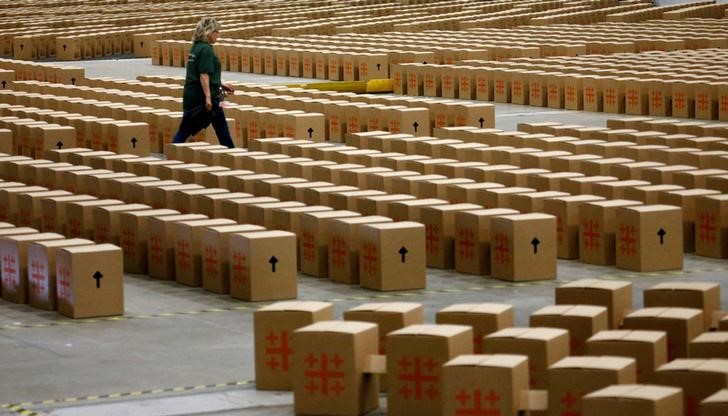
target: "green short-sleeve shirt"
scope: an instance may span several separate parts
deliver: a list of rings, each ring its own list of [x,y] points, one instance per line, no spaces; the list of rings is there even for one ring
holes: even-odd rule
[[[210,90],[213,100],[217,97],[221,87],[221,64],[213,49],[212,45],[206,42],[199,41],[194,43],[190,51],[186,68],[186,78],[183,93],[183,110],[187,111],[204,104],[205,100],[205,96],[200,81],[200,74],[209,74],[210,80]]]

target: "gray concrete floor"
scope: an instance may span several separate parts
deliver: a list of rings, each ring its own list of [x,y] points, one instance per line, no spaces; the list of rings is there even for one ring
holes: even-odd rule
[[[155,281],[146,276],[128,275],[125,279],[125,316],[121,318],[72,321],[55,314],[0,300],[0,403],[19,405],[13,410],[0,408],[0,415],[13,415],[24,409],[52,415],[259,415],[272,416],[293,414],[291,393],[256,392],[254,386],[252,312],[266,303],[248,303],[169,282]],[[553,302],[553,289],[564,282],[587,277],[628,280],[634,282],[634,308],[642,307],[642,289],[663,281],[708,281],[721,283],[723,305],[728,305],[728,262],[687,255],[684,270],[665,273],[628,273],[612,267],[591,266],[571,261],[559,261],[558,280],[529,283],[511,283],[446,271],[428,270],[428,290],[394,293],[381,293],[304,276],[299,278],[299,300],[327,300],[334,303],[336,316],[352,306],[371,301],[404,300],[424,303],[426,322],[433,322],[436,311],[450,304],[468,302],[505,302],[515,305],[517,325],[527,325],[529,313]],[[591,126],[605,126],[605,120],[613,116],[603,114],[552,110],[512,105],[497,105],[497,128],[513,129],[518,122],[560,121]],[[131,79],[140,74],[180,74],[182,69],[150,66],[147,60],[70,62],[86,67],[88,76],[117,76]],[[286,83],[292,79],[225,73],[224,78],[259,82]]]

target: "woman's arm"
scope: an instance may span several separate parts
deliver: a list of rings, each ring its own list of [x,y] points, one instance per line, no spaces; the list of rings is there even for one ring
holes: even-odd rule
[[[200,76],[200,81],[205,97],[205,106],[208,112],[212,109],[212,104],[210,87],[209,78],[210,80],[209,74],[203,72]]]

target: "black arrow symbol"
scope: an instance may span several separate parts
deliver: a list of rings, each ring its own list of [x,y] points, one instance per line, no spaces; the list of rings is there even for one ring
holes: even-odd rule
[[[423,64],[427,64],[427,61],[423,61]]]
[[[416,133],[419,125],[419,123],[415,122],[413,124],[414,130]]]
[[[408,253],[408,251],[403,245],[398,251],[401,256],[401,262],[404,263],[405,263],[406,258],[406,254]]]
[[[63,146],[63,142],[61,141],[60,141],[56,143],[57,148],[60,150]]]
[[[72,78],[71,79],[72,85],[75,85],[76,78],[74,77]]]
[[[62,46],[64,51],[66,51],[67,46],[65,44],[63,45]]]
[[[144,43],[143,41],[140,41],[140,47],[143,47]]]
[[[664,236],[666,235],[666,231],[662,228],[657,232],[657,234],[660,238],[660,243],[661,245],[664,244]]]
[[[20,44],[20,46],[21,52],[24,48],[24,44]]]
[[[377,67],[378,72],[381,68],[381,64],[378,63],[377,66]]]
[[[480,127],[482,128],[484,127],[484,123],[485,119],[482,117],[478,120],[480,123]]]
[[[100,279],[104,276],[98,271],[96,271],[93,276],[93,277],[96,281],[96,288],[100,288]]]
[[[534,254],[537,254],[538,250],[538,246],[540,243],[540,241],[535,236],[531,242],[532,246],[533,244],[534,250]]]
[[[275,274],[276,268],[276,264],[278,263],[278,259],[274,256],[272,256],[269,260],[270,265],[271,263],[272,268],[272,272],[274,272]]]
[[[2,81],[2,86],[4,89],[6,85],[6,81]]]
[[[131,139],[132,147],[135,148],[136,148],[136,144],[138,140],[134,137]]]
[[[312,133],[313,135],[314,130],[313,128],[309,128],[307,131],[309,135],[309,138],[312,138]]]

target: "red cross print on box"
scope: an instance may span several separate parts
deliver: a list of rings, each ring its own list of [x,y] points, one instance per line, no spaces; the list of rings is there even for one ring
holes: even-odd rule
[[[576,97],[576,89],[572,86],[568,86],[566,89],[566,94],[567,102],[571,103],[575,101]]]
[[[594,104],[596,95],[593,87],[587,87],[585,90],[585,94],[586,102],[590,104]]]
[[[163,259],[162,252],[163,252],[162,243],[160,236],[155,234],[150,237],[149,242],[150,257],[150,261],[155,264],[161,264]]]
[[[373,242],[365,242],[362,246],[362,267],[364,272],[369,275],[373,275],[377,273],[377,259],[378,261],[377,253],[377,249]]]
[[[620,251],[621,255],[629,256],[633,256],[637,254],[637,246],[636,244],[637,240],[635,236],[636,232],[634,225],[626,225],[622,224],[620,227]]]
[[[674,100],[673,100],[675,108],[681,110],[686,108],[686,97],[685,93],[680,92],[676,92],[675,94],[674,92]]]
[[[313,396],[318,395],[323,397],[340,396],[345,388],[344,383],[344,371],[342,370],[344,361],[337,353],[332,356],[328,353],[321,353],[317,354],[311,353],[304,360],[306,368],[304,372],[304,377],[308,380],[305,384],[305,389]]]
[[[725,96],[720,97],[720,112],[723,113],[728,113],[728,95],[723,95]]]
[[[616,93],[614,89],[612,88],[607,88],[605,92],[605,100],[606,104],[611,105],[615,105],[616,103]]]
[[[697,101],[697,109],[700,111],[707,111],[709,107],[710,101],[707,93],[698,93],[696,103]]]
[[[31,292],[39,297],[47,298],[48,294],[48,290],[47,283],[48,279],[47,275],[45,271],[45,266],[43,263],[36,261],[32,261],[30,265],[29,281],[30,287]]]
[[[52,213],[45,213],[43,217],[43,225],[45,230],[50,232],[51,231],[55,231],[55,215]]]
[[[627,93],[627,97],[628,105],[633,106],[637,105],[639,100],[639,96],[638,92],[634,89],[630,89]]]
[[[219,270],[219,262],[217,253],[217,249],[211,246],[207,245],[204,248],[204,255],[205,273],[217,277]]]
[[[509,245],[510,239],[508,235],[504,233],[496,233],[495,238],[495,242],[496,244],[494,248],[495,252],[495,259],[497,264],[501,265],[505,265],[510,263],[510,249]]]
[[[426,252],[429,254],[437,253],[439,251],[440,227],[434,224],[426,224]]]
[[[522,85],[521,81],[513,81],[512,84],[512,92],[514,96],[521,96],[523,91]]]
[[[309,230],[303,230],[303,237],[302,248],[303,246],[302,254],[303,258],[307,261],[314,261],[316,257],[316,249],[315,240],[316,242],[315,234]]]
[[[187,241],[181,239],[177,241],[177,266],[182,270],[188,271],[191,267],[191,262],[190,243]]]
[[[426,358],[417,356],[410,358],[403,356],[397,363],[398,372],[397,377],[400,386],[397,391],[405,400],[434,400],[438,397],[439,393],[438,389],[439,379],[437,372],[440,364],[430,357]]]
[[[67,266],[62,265],[57,268],[57,294],[58,298],[66,301],[67,303],[72,304],[73,302],[71,289],[70,272]]]
[[[238,251],[233,252],[232,273],[232,277],[235,282],[239,284],[243,285],[247,284],[248,280],[248,273],[247,258],[244,252]]]
[[[578,408],[580,403],[581,398],[585,393],[577,395],[571,392],[566,392],[560,399],[559,401],[563,407],[567,409],[561,411],[560,416],[581,416],[581,412]]]
[[[67,231],[68,237],[74,237],[72,238],[79,237],[81,234],[81,224],[79,219],[75,218],[68,220],[68,229]]]
[[[334,236],[332,239],[332,264],[336,267],[342,269],[346,267],[347,263],[347,241],[343,238],[339,236]]]
[[[271,370],[276,371],[288,372],[291,367],[292,356],[293,352],[291,339],[287,331],[271,331],[265,338],[265,353],[268,357],[266,364]]]
[[[549,92],[549,97],[550,99],[554,99],[558,98],[558,88],[556,85],[552,84],[550,84],[548,88]]]
[[[466,228],[462,228],[458,230],[457,251],[459,258],[466,260],[470,260],[474,258],[475,252],[475,247],[474,234],[473,230]]]
[[[10,254],[6,254],[2,259],[2,280],[5,286],[15,288],[19,285],[18,266],[16,256]]]
[[[536,99],[540,98],[541,94],[541,84],[539,83],[532,83],[530,87],[530,96]]]
[[[129,257],[136,257],[136,247],[135,243],[136,239],[136,234],[133,230],[129,229],[123,229],[122,234],[121,244],[125,255]]]
[[[595,250],[599,249],[600,245],[600,241],[599,224],[595,221],[591,219],[584,221],[582,235],[584,239],[584,247],[589,250]]]
[[[416,74],[408,74],[407,76],[408,88],[412,89],[416,89],[418,85],[417,84],[417,78]]]
[[[716,219],[715,214],[703,212],[699,217],[699,225],[698,223],[699,232],[698,234],[700,241],[707,243],[714,243],[717,237],[716,234],[717,228],[716,223]]]
[[[501,397],[494,392],[491,388],[487,394],[480,389],[476,389],[470,390],[462,389],[455,397],[460,407],[455,410],[456,416],[501,416],[501,412],[497,407],[496,403],[500,401]]]

